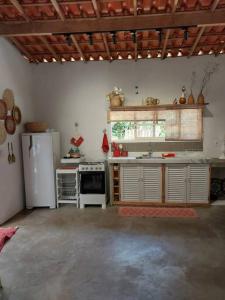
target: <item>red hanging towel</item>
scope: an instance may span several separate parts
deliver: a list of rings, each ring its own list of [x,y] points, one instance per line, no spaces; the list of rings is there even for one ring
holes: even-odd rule
[[[104,153],[108,153],[109,149],[108,137],[107,136],[106,132],[104,132],[104,134],[102,144],[102,149]]]

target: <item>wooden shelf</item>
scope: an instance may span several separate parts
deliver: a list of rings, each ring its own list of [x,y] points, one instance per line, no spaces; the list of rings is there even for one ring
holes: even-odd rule
[[[173,104],[155,105],[151,105],[133,106],[128,106],[114,107],[110,107],[110,110],[113,111],[144,111],[149,110],[147,111],[158,110],[168,110],[187,109],[202,109],[206,107],[209,103],[207,103],[203,105],[193,104],[195,105],[185,104]]]

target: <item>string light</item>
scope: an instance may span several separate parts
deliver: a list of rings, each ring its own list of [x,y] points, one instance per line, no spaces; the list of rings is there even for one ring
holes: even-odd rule
[[[183,51],[179,50],[177,56],[181,57],[182,56],[183,56],[182,52]]]
[[[99,59],[100,61],[104,60],[104,59],[100,54]]]
[[[168,52],[167,55],[167,57],[172,57],[172,53],[170,52]]]
[[[152,58],[151,54],[152,53],[148,52],[147,58]]]
[[[62,62],[65,62],[66,61],[65,58],[62,58]]]
[[[90,61],[93,61],[94,59],[91,55],[89,58]]]
[[[48,63],[48,60],[44,58],[43,61],[44,63]]]
[[[203,55],[203,51],[201,50],[199,50],[198,55]]]
[[[132,59],[132,55],[130,54],[128,54],[128,59]]]
[[[74,62],[75,60],[72,56],[70,60]]]
[[[138,54],[138,58],[141,59],[142,57],[142,55],[140,54]]]
[[[162,54],[161,56],[161,52],[158,52],[157,57],[157,58],[161,58]]]
[[[57,62],[57,61],[54,57],[52,60],[53,62]]]

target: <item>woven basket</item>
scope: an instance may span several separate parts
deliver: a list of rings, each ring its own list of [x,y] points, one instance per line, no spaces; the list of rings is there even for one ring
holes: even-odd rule
[[[45,122],[29,122],[25,124],[25,128],[26,132],[31,132],[35,133],[46,132],[46,131],[48,128],[48,124]]]

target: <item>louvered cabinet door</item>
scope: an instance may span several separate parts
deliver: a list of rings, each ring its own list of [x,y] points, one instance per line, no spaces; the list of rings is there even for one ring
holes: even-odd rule
[[[209,179],[210,175],[209,170],[209,165],[205,164],[192,164],[187,167],[188,169],[188,202],[193,203],[207,203],[209,200]]]
[[[141,184],[143,197],[143,201],[161,202],[162,196],[162,171],[161,165],[147,164],[148,165],[143,165],[142,170],[142,177]]]
[[[179,164],[173,165],[167,165],[166,167],[165,180],[165,201],[167,202],[182,203],[186,203],[187,197],[187,170],[186,165]]]
[[[135,164],[123,164],[125,165],[121,165],[120,174],[121,193],[120,197],[121,201],[140,201],[141,199],[140,190],[140,186],[141,170],[139,165]]]

